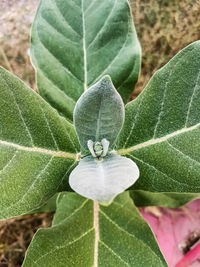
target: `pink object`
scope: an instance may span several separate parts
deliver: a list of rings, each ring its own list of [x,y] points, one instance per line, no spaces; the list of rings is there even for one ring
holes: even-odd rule
[[[200,198],[199,200],[195,200],[186,205],[182,207],[177,209],[162,208],[158,208],[157,207],[158,211],[154,210],[154,208],[150,209],[140,208],[141,213],[144,218],[149,224],[153,231],[155,235],[161,250],[169,266],[170,267],[200,267],[200,244],[197,244],[198,242],[191,246],[190,250],[185,256],[181,249],[181,245],[183,247],[185,242],[189,242],[190,237],[196,233],[200,233]]]
[[[198,244],[187,253],[175,266],[176,267],[187,267],[193,263],[193,262],[199,258],[200,254],[200,243]]]

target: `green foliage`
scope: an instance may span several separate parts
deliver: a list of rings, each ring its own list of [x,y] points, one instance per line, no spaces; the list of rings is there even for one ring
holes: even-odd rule
[[[30,212],[30,214],[39,213],[47,212],[45,213],[51,212],[55,212],[56,208],[56,201],[59,193],[57,193],[54,195],[49,199],[48,200],[45,204],[37,209]]]
[[[134,201],[135,205],[140,207],[143,206],[159,206],[171,208],[177,208],[195,199],[200,198],[200,194],[198,193],[184,193],[164,192],[162,193],[152,192],[141,190],[130,190],[129,192],[131,197]]]
[[[105,76],[101,80],[86,91],[80,98],[75,106],[74,115],[74,120],[75,128],[79,138],[80,143],[84,149],[86,154],[90,152],[92,156],[88,156],[81,159],[79,164],[70,175],[69,179],[69,183],[72,189],[79,194],[90,199],[95,200],[102,204],[107,205],[111,203],[115,196],[123,192],[132,185],[139,178],[139,171],[137,165],[131,160],[112,153],[109,151],[116,139],[123,125],[124,119],[124,105],[120,96],[114,87],[109,76]]]
[[[26,255],[23,267],[42,266],[54,267],[57,266],[82,266],[80,267],[105,266],[121,267],[130,266],[139,267],[144,266],[153,267],[157,266],[162,267],[167,266],[154,237],[147,223],[142,218],[137,209],[134,205],[127,192],[116,198],[112,204],[108,207],[104,207],[99,205],[95,202],[83,198],[73,193],[63,193],[58,197],[57,206],[57,210],[54,218],[52,227],[47,229],[40,229],[35,235]]]
[[[180,192],[191,193],[200,192],[200,181],[199,177],[200,169],[200,164],[199,160],[200,154],[200,144],[199,140],[200,136],[200,69],[200,42],[198,41],[188,46],[175,56],[170,62],[157,72],[154,75],[144,90],[137,99],[127,104],[126,108],[125,123],[118,140],[118,153],[129,157],[135,161],[139,167],[140,171],[140,178],[133,188],[136,189],[158,192]]]
[[[195,42],[184,49],[165,66],[154,75],[140,96],[135,100],[126,105],[125,122],[123,101],[127,101],[137,80],[140,66],[140,48],[133,24],[128,0],[104,0],[100,2],[85,0],[42,0],[38,9],[32,29],[31,44],[31,58],[36,70],[39,92],[51,105],[47,104],[43,99],[15,77],[3,69],[0,69],[0,202],[0,219],[2,219],[42,210],[54,210],[55,206],[56,192],[65,185],[65,190],[69,192],[68,178],[71,187],[79,194],[93,200],[86,199],[74,193],[67,192],[59,194],[57,201],[57,208],[51,228],[38,230],[29,248],[23,266],[96,266],[135,266],[167,266],[154,237],[149,227],[140,215],[132,200],[138,205],[170,205],[175,207],[199,196],[200,189],[199,168],[200,146],[199,139],[200,113],[200,42]],[[130,192],[118,195],[129,188]],[[133,187],[139,175],[140,169],[140,178]],[[118,151],[112,152],[113,146]],[[74,128],[72,124],[74,111]],[[103,75],[110,75],[113,81],[109,77]]]
[[[37,84],[39,89],[39,93],[54,107],[69,120],[72,120],[72,114],[75,103],[84,91],[104,75],[108,73],[111,77],[115,86],[126,103],[132,92],[137,81],[140,68],[140,57],[141,51],[133,23],[130,8],[127,0],[104,0],[100,2],[84,0],[69,0],[65,1],[61,0],[42,0],[39,7],[33,24],[31,38],[31,58],[37,73]]]
[[[74,127],[63,118],[59,116],[57,112],[50,107],[43,99],[14,76],[2,68],[0,68],[0,108],[1,112],[0,121],[0,189],[0,219],[18,216],[29,212],[45,203],[54,193],[64,177],[68,175],[73,166],[75,166],[75,153],[80,150]]]
[[[113,144],[117,137],[123,125],[124,121],[124,105],[122,100],[120,96],[114,87],[109,77],[105,76],[97,83],[88,89],[79,99],[76,105],[74,112],[74,122],[75,128],[79,138],[80,143],[84,149],[88,150],[88,140],[92,140],[94,142],[100,141],[105,138],[109,141],[109,148],[112,148]]]

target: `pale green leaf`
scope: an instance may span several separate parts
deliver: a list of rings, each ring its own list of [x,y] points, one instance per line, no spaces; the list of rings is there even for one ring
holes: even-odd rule
[[[98,82],[90,88],[81,96],[76,105],[74,112],[74,122],[75,128],[79,138],[80,143],[84,149],[88,150],[88,140],[92,140],[93,142],[100,141],[105,138],[109,141],[111,148],[123,125],[124,121],[124,105],[122,100],[120,96],[114,87],[109,77],[105,76]]]
[[[170,62],[157,72],[154,75],[140,96],[126,106],[126,117],[124,127],[120,135],[118,144],[119,154],[128,156],[136,162],[140,170],[140,178],[133,188],[136,189],[159,192],[186,192],[191,193],[200,192],[200,93],[200,40],[189,45],[174,57]]]
[[[81,195],[90,199],[95,200],[102,204],[106,205],[110,204],[117,195],[123,192],[128,188],[135,183],[139,176],[139,170],[136,164],[131,160],[125,157],[120,156],[115,154],[110,154],[105,157],[100,159],[94,158],[93,156],[89,156],[81,159],[79,164],[71,173],[69,179],[69,183],[72,189]]]
[[[75,158],[79,149],[79,145],[73,125],[67,122],[64,118],[59,116],[57,112],[38,95],[24,84],[17,78],[0,67],[0,193],[0,219],[16,216],[29,212],[45,203],[56,191],[62,181],[76,164]]]
[[[115,86],[126,103],[131,94],[137,81],[140,67],[140,57],[141,51],[134,27],[130,8],[128,0],[104,0],[100,1],[76,0],[41,0],[32,28],[31,41],[31,58],[37,74],[37,84],[41,95],[54,107],[67,118],[72,120],[72,113],[74,104],[86,89],[106,74],[110,75]]]
[[[74,266],[89,267],[102,267],[106,266],[113,267],[125,267],[129,266],[136,267],[146,266],[151,267],[168,267],[160,251],[154,236],[148,225],[140,215],[137,209],[134,205],[127,192],[116,198],[112,204],[108,207],[99,206],[97,203],[83,198],[75,193],[62,193],[58,199],[57,204],[57,211],[54,218],[52,227],[47,229],[40,229],[34,237],[28,249],[23,266],[24,267],[42,266],[43,267],[70,267]]]

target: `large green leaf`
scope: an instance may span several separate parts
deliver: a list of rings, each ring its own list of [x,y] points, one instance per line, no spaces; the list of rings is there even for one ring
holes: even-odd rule
[[[84,149],[88,150],[88,140],[95,142],[99,141],[100,143],[105,137],[109,142],[109,146],[111,147],[116,139],[123,125],[124,121],[124,105],[122,100],[120,96],[114,87],[109,77],[105,76],[98,82],[86,91],[79,99],[76,105],[74,112],[74,122],[75,128],[79,138],[80,143]]]
[[[124,127],[120,135],[118,145],[118,153],[129,157],[135,161],[139,167],[140,171],[140,177],[133,189],[140,189],[149,191],[166,192],[200,192],[200,93],[200,42],[198,41],[189,45],[179,53],[165,66],[157,72],[155,74],[139,97],[126,106],[126,117]]]
[[[73,106],[84,90],[97,81],[105,74],[109,74],[111,77],[115,86],[125,102],[130,96],[137,81],[140,67],[140,55],[141,51],[134,27],[130,8],[128,0],[104,0],[100,1],[92,0],[41,0],[32,28],[31,41],[31,58],[37,73],[37,83],[40,93],[47,101],[67,118],[72,120],[72,116]]]
[[[76,164],[75,158],[79,148],[78,142],[74,128],[49,105],[43,99],[14,76],[2,68],[0,68],[0,193],[0,219],[16,216],[27,213],[41,205],[56,192],[57,188],[68,173]]]
[[[79,165],[74,169],[70,175],[69,179],[69,183],[72,189],[76,192],[83,196],[93,200],[96,200],[100,203],[105,205],[110,204],[117,195],[123,192],[128,188],[135,183],[139,176],[139,171],[137,165],[131,160],[121,156],[114,154],[110,154],[105,157],[100,159],[95,158],[92,156],[85,157],[81,159]]]
[[[184,205],[189,202],[196,199],[200,198],[200,194],[198,193],[185,193],[161,192],[163,193],[152,192],[141,190],[129,190],[130,197],[132,198],[136,206],[140,207],[145,206],[159,206],[171,208],[177,208]],[[50,199],[48,201],[45,205],[40,208],[36,210],[31,212],[31,213],[40,212],[50,212],[55,211],[56,207],[56,199],[58,195],[58,193],[55,195]]]
[[[53,221],[53,225],[51,228],[38,230],[31,243],[28,249],[23,266],[24,267],[40,266],[45,267],[77,266],[86,267],[94,266],[105,267],[105,266],[114,267],[123,267],[128,266],[139,267],[143,266],[154,267],[168,266],[167,265],[160,251],[156,241],[148,225],[142,218],[134,205],[127,192],[116,198],[112,204],[108,207],[104,207],[100,206],[95,202],[85,199],[74,193],[62,193],[58,199],[57,204],[57,211]]]

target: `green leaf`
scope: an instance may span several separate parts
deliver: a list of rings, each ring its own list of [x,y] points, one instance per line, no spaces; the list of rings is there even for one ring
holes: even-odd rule
[[[23,266],[23,267],[44,266],[52,267],[71,266],[91,267],[94,266],[125,267],[129,266],[138,267],[144,266],[153,267],[157,266],[162,267],[168,267],[159,249],[157,242],[148,225],[140,215],[137,209],[134,205],[127,192],[116,198],[114,202],[108,207],[104,207],[100,206],[95,202],[85,199],[74,193],[62,193],[58,199],[57,211],[53,221],[53,227],[46,229],[40,229],[35,235],[28,249]]]
[[[137,166],[134,162],[129,159],[120,156],[115,154],[110,154],[103,158],[99,159],[89,156],[81,159],[79,164],[71,173],[69,179],[69,183],[72,189],[81,195],[90,199],[95,200],[102,204],[106,205],[110,204],[117,195],[123,192],[128,188],[135,183],[139,176],[139,171]]]
[[[44,205],[37,209],[30,212],[30,214],[40,213],[44,213],[55,212],[56,208],[56,201],[59,193],[57,193],[54,195],[49,199],[48,200]]]
[[[118,153],[131,158],[136,162],[140,170],[140,178],[133,188],[136,189],[159,192],[186,192],[191,193],[200,192],[200,93],[200,40],[189,45],[174,57],[170,62],[157,72],[154,75],[144,90],[137,99],[133,101],[126,106],[126,119],[118,141]]]
[[[177,208],[182,206],[193,200],[200,198],[200,194],[198,193],[182,193],[164,192],[162,193],[152,192],[141,190],[129,190],[130,197],[132,198],[136,206],[140,207],[145,206],[158,206],[172,208]],[[53,197],[49,199],[47,203],[46,203],[40,208],[31,212],[32,213],[48,212],[52,212],[56,210],[56,201],[58,194],[58,193],[53,196]]]
[[[30,212],[45,203],[56,191],[58,186],[76,164],[76,154],[79,149],[79,145],[73,125],[69,123],[62,117],[38,95],[24,84],[17,78],[0,67],[0,169],[0,219],[16,216]]]
[[[76,105],[74,112],[74,122],[77,134],[78,134],[79,140],[84,149],[88,150],[88,140],[92,140],[94,142],[99,141],[99,142],[103,139],[107,139],[110,143],[111,148],[118,135],[123,125],[124,121],[124,105],[122,100],[120,96],[114,87],[109,77],[105,76],[98,82],[90,88],[81,96]]]
[[[135,205],[140,207],[143,206],[159,206],[171,208],[176,208],[184,205],[192,200],[200,198],[200,194],[196,193],[184,193],[164,192],[162,193],[152,192],[141,190],[129,190],[131,198],[134,200]]]
[[[67,118],[72,120],[72,113],[74,104],[86,89],[101,78],[106,74],[110,75],[115,86],[126,103],[132,92],[137,81],[140,68],[140,57],[141,51],[133,23],[130,7],[127,0],[104,0],[100,2],[96,1],[80,0],[69,0],[65,1],[61,0],[41,0],[32,28],[31,41],[31,59],[37,74],[37,83],[40,94],[54,107]]]

